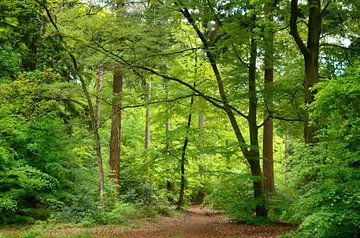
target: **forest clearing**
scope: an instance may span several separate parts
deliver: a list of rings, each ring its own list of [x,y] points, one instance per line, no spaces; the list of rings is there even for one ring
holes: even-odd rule
[[[347,0],[0,0],[0,230],[5,237],[40,238],[55,235],[59,237],[122,237],[270,237],[293,238],[356,238],[360,236],[360,1]]]

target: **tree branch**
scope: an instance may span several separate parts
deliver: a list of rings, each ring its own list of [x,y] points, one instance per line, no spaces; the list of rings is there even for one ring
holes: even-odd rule
[[[71,102],[75,103],[79,105],[85,109],[88,110],[88,106],[85,104],[81,102],[74,99],[64,98],[57,97],[41,96],[42,99],[52,100],[61,101],[67,102]]]
[[[290,33],[293,37],[297,45],[302,53],[305,57],[309,54],[309,51],[301,38],[298,32],[297,23],[297,18],[298,4],[298,0],[291,0],[291,7],[290,26]]]
[[[320,14],[322,15],[320,16],[324,16],[326,10],[332,1],[330,0],[326,3],[326,4],[322,10]]]
[[[217,65],[216,60],[203,33],[202,33],[194,20],[189,12],[187,8],[182,8],[180,11],[183,15],[188,21],[196,32],[202,43],[207,57],[213,70],[217,83],[219,92],[223,105],[222,109],[226,112],[238,141],[240,145],[243,155],[248,158],[249,151],[244,137],[241,131],[235,116],[228,102],[221,75]],[[249,119],[249,117],[246,118]]]

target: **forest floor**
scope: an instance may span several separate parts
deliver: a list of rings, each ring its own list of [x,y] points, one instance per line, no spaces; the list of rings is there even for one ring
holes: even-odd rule
[[[79,237],[110,238],[272,238],[286,231],[294,229],[294,227],[286,224],[274,224],[257,226],[244,224],[236,224],[217,212],[201,209],[200,206],[191,206],[185,210],[183,214],[170,217],[162,217],[156,220],[147,221],[135,228],[122,228],[114,226],[110,227],[105,226],[89,228],[78,228],[74,227],[66,228],[46,229],[42,231],[45,236],[39,236],[42,237]],[[13,230],[11,233],[16,236],[4,236],[7,237],[26,237],[18,230]],[[3,237],[0,230],[0,237]],[[28,236],[31,237],[38,237],[36,236]]]
[[[289,230],[294,229],[294,227],[284,224],[275,224],[258,226],[242,224],[235,224],[220,214],[215,212],[202,209],[198,206],[190,206],[182,215],[170,217],[163,217],[155,222],[149,221],[136,228],[125,229],[114,227],[105,227],[89,228],[85,231],[95,237],[108,238],[113,238],[118,237],[125,238],[271,238]],[[59,232],[65,235],[80,233],[84,232],[84,228],[68,228],[54,231],[53,235],[59,235]]]

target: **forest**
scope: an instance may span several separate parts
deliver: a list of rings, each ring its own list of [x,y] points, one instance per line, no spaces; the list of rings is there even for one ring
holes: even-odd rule
[[[349,0],[59,0],[0,0],[0,237],[54,237],[42,233],[52,227],[117,227],[137,220],[180,215],[187,209],[196,206],[216,212],[236,226],[269,227],[284,224],[291,227],[279,237],[355,238],[360,236],[360,1]],[[108,237],[81,233],[79,237]],[[8,233],[9,229],[16,229],[15,235]]]

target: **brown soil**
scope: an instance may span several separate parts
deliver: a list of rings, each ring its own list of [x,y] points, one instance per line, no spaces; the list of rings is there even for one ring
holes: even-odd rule
[[[242,224],[235,224],[218,213],[208,211],[202,209],[198,206],[192,206],[186,210],[184,215],[173,217],[165,217],[160,219],[157,223],[151,222],[144,224],[139,228],[125,230],[114,227],[112,228],[93,228],[88,231],[97,237],[106,238],[124,237],[131,238],[268,238],[275,237],[283,232],[284,232],[295,228],[288,225],[281,224],[277,224],[258,226]]]

